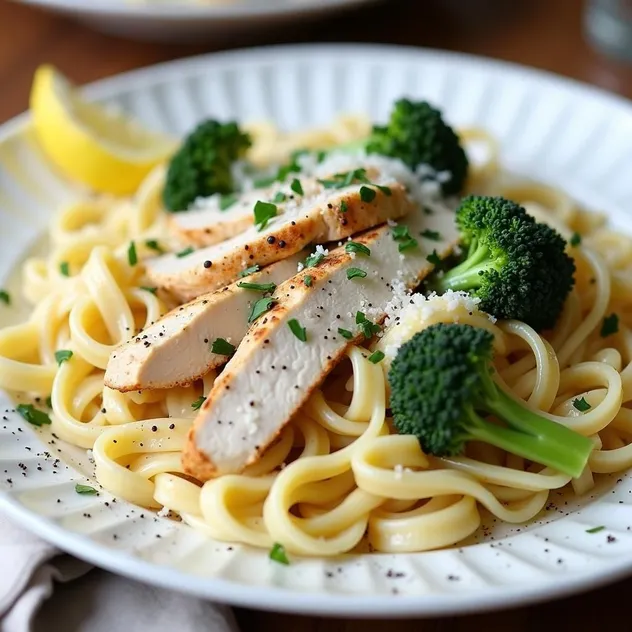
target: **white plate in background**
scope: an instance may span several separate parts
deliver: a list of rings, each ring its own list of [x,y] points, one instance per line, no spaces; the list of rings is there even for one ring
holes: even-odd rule
[[[195,42],[218,40],[224,41],[229,37],[244,33],[259,31],[300,21],[310,20],[373,3],[380,0],[17,0],[25,4],[37,6],[78,19],[98,31],[133,39],[189,44]]]
[[[20,523],[69,552],[115,572],[183,592],[230,603],[270,610],[363,617],[390,617],[445,615],[500,608],[562,596],[597,586],[632,573],[632,474],[600,478],[598,487],[582,499],[552,495],[552,506],[532,524],[514,527],[488,521],[482,533],[460,547],[418,554],[345,556],[338,559],[296,559],[287,567],[269,561],[267,551],[213,542],[190,528],[121,501],[113,502],[107,493],[97,497],[77,495],[73,487],[93,471],[83,451],[62,444],[45,428],[37,431],[6,410],[12,404],[0,393],[0,507]],[[102,81],[86,90],[89,97],[124,108],[155,128],[183,134],[204,116],[250,120],[270,119],[289,129],[325,125],[339,112],[363,112],[380,122],[386,118],[394,100],[403,96],[428,99],[442,108],[450,124],[487,127],[499,139],[503,164],[511,170],[561,186],[589,206],[606,211],[617,226],[632,233],[630,166],[632,162],[632,105],[625,100],[568,80],[505,63],[435,51],[381,46],[327,45],[278,47],[222,53],[165,64]],[[72,189],[49,170],[29,137],[29,120],[24,115],[0,128],[0,285],[19,295],[19,282],[10,275],[44,231],[53,211],[72,195]],[[17,309],[0,309],[0,326],[19,313]],[[586,530],[599,524],[607,527],[598,534],[588,534]]]

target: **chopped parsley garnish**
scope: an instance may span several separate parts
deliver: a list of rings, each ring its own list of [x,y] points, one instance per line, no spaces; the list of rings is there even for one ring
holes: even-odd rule
[[[2,302],[6,304],[6,305],[10,305],[11,303],[11,298],[9,293],[5,290],[0,290],[0,302]]]
[[[77,484],[76,483],[75,488],[76,493],[83,495],[97,495],[98,491],[94,488],[87,485]]]
[[[348,206],[347,201],[343,199],[340,203],[339,209],[341,213],[346,213],[348,210]]]
[[[140,289],[144,290],[152,294],[156,295],[157,293],[158,288],[157,287],[141,286],[140,285]]]
[[[48,425],[52,423],[48,414],[36,408],[31,404],[21,404],[16,407],[17,412],[29,423],[36,426]]]
[[[352,253],[361,254],[367,256],[371,256],[371,250],[365,245],[358,242],[350,241],[345,244],[345,253]]]
[[[181,258],[186,257],[194,252],[194,248],[192,247],[188,247],[183,250],[175,254],[179,258]]]
[[[619,330],[619,319],[617,314],[614,313],[604,318],[601,329],[600,335],[605,338],[612,334],[616,334]]]
[[[281,182],[285,180],[290,173],[301,172],[301,167],[297,163],[294,158],[289,164],[284,166],[280,167],[277,173],[276,179]]]
[[[435,212],[431,209],[427,207],[423,207],[423,211],[425,215],[433,215],[434,213]]]
[[[63,276],[68,277],[70,276],[69,266],[68,262],[65,261],[60,263],[60,272]]]
[[[310,255],[305,259],[304,266],[307,268],[312,267],[316,267],[325,259],[325,255],[320,252],[316,252]]]
[[[420,235],[425,238],[431,240],[436,241],[440,241],[442,238],[440,232],[431,230],[429,229],[425,229],[427,230],[422,231]]]
[[[348,330],[342,328],[338,328],[338,333],[344,338],[348,340],[350,340],[354,337],[352,332]]]
[[[312,286],[313,278],[311,275],[306,275],[303,280],[304,280],[304,284],[308,287],[310,287]]]
[[[388,197],[392,196],[392,191],[389,187],[382,185],[373,185]]]
[[[571,237],[570,240],[570,244],[572,247],[576,247],[580,245],[582,240],[582,238],[580,234],[576,232],[574,232]]]
[[[356,278],[364,278],[367,276],[367,272],[359,268],[352,267],[352,268],[347,269],[346,275],[348,280],[350,280]]]
[[[269,554],[269,558],[273,561],[285,565],[289,565],[290,563],[288,558],[284,547],[280,543],[275,543],[272,547]]]
[[[431,254],[426,257],[426,260],[430,263],[434,265],[440,265],[442,262],[435,249]]]
[[[237,203],[239,197],[235,194],[227,194],[220,197],[219,204],[219,208],[221,212],[227,210]]]
[[[248,318],[248,323],[252,323],[258,319],[261,316],[270,310],[272,306],[276,303],[275,299],[268,297],[257,300],[252,307],[251,312]]]
[[[591,405],[588,403],[584,397],[580,398],[578,398],[574,400],[573,401],[573,407],[579,411],[581,412],[585,412],[591,409]]]
[[[290,329],[296,338],[305,343],[307,340],[306,328],[301,326],[297,319],[292,319],[288,321],[288,325]]]
[[[276,176],[267,176],[254,180],[253,184],[255,188],[264,188],[268,187],[278,180]]]
[[[212,342],[211,349],[212,353],[220,355],[229,356],[233,355],[235,353],[236,347],[223,338],[217,338]]]
[[[392,237],[396,241],[401,241],[412,238],[408,225],[397,225],[392,227],[391,232]]]
[[[292,182],[290,186],[291,190],[293,191],[297,194],[301,196],[305,195],[304,194],[304,191],[301,183],[299,179],[295,178]]]
[[[52,397],[50,396],[48,396],[45,401],[46,406],[50,409],[52,409]]]
[[[606,527],[602,525],[601,525],[586,530],[586,533],[591,534],[595,534],[605,530]]]
[[[363,167],[355,170],[334,175],[332,179],[318,180],[327,189],[339,189],[351,186],[354,182],[368,183],[368,180],[366,176],[366,171]]]
[[[134,241],[132,241],[129,246],[127,252],[129,265],[134,266],[138,263],[138,259],[137,255],[136,246]]]
[[[251,275],[259,271],[260,268],[258,264],[254,265],[246,268],[239,273],[239,278],[243,278]]]
[[[381,331],[381,326],[372,322],[367,318],[363,312],[357,311],[355,321],[359,326],[365,338],[369,339]]]
[[[246,289],[263,292],[264,293],[269,292],[273,292],[277,287],[275,283],[263,283],[263,284],[247,282],[240,282],[236,285],[241,288]]]
[[[374,200],[376,196],[376,192],[375,190],[365,186],[362,186],[359,191],[361,200],[364,202],[369,203]]]
[[[272,201],[275,204],[279,204],[285,202],[287,197],[283,192],[280,191],[276,193],[276,194]]]
[[[201,396],[191,404],[191,408],[195,411],[198,411],[206,400],[206,396]]]
[[[164,251],[157,240],[154,240],[150,239],[145,241],[145,246],[150,249],[154,251],[159,253],[163,253]]]
[[[70,350],[57,350],[54,355],[58,366],[61,366],[62,363],[67,361],[71,359],[74,353]]]
[[[398,251],[401,253],[417,247],[418,243],[416,239],[412,238],[406,240],[399,243],[398,246]]]
[[[374,364],[378,364],[380,362],[384,359],[385,355],[382,351],[378,350],[377,350],[369,356],[368,361]]]
[[[267,225],[269,221],[277,215],[277,207],[275,204],[261,201],[257,201],[254,208],[254,222],[258,231],[262,231]]]

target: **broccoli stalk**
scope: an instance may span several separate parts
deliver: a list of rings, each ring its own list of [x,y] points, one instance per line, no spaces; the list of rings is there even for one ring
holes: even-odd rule
[[[480,308],[498,318],[521,320],[539,331],[553,327],[574,284],[575,261],[565,252],[566,242],[559,234],[547,225],[538,223],[519,205],[500,197],[469,196],[463,199],[456,213],[456,221],[466,253],[464,260],[450,270],[436,274],[428,283],[428,288],[441,293],[449,290],[469,292],[481,299]]]
[[[198,197],[206,197],[216,194],[228,194],[234,192],[235,187],[233,181],[232,164],[243,157],[251,144],[250,136],[242,131],[235,122],[221,123],[214,120],[206,120],[198,125],[185,139],[179,150],[172,158],[168,167],[163,195],[163,200],[167,210],[173,212],[186,211]]]
[[[440,323],[429,327],[416,334],[400,348],[388,373],[394,424],[399,433],[416,435],[425,452],[438,456],[451,456],[462,453],[466,442],[476,440],[490,444],[529,460],[552,468],[575,478],[584,470],[593,447],[591,440],[530,410],[501,389],[492,378],[493,335],[487,331],[469,325]],[[485,420],[485,415],[493,415],[502,425]]]
[[[441,112],[424,101],[416,102],[406,99],[396,101],[387,126],[374,126],[368,138],[355,141],[339,148],[348,151],[364,150],[370,154],[378,154],[399,159],[414,171],[419,165],[425,165],[433,169],[436,173],[447,172],[450,177],[441,183],[443,194],[448,195],[456,194],[463,189],[468,173],[469,163],[466,153],[453,129],[443,120]]]

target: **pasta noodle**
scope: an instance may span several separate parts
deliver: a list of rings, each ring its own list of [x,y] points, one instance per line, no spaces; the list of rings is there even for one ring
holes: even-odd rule
[[[608,228],[602,215],[586,212],[562,191],[539,183],[513,181],[500,171],[497,142],[482,129],[461,130],[464,143],[482,146],[485,156],[471,171],[468,186],[472,191],[509,197],[568,237],[580,232],[583,244],[575,249],[576,283],[555,329],[544,337],[517,320],[493,323],[482,314],[437,310],[417,328],[455,320],[486,328],[494,334],[497,373],[504,386],[543,415],[593,439],[595,447],[585,472],[577,480],[474,441],[463,456],[443,459],[425,455],[414,437],[396,435],[388,415],[388,386],[383,368],[368,361],[370,350],[352,344],[342,365],[324,383],[261,458],[239,475],[227,475],[202,484],[184,475],[179,456],[195,413],[190,404],[212,388],[215,372],[189,387],[124,394],[104,387],[103,376],[111,351],[172,308],[143,286],[142,267],[129,264],[130,241],[140,262],[152,254],[152,240],[168,250],[174,247],[165,225],[160,195],[166,171],[163,165],[150,174],[132,199],[91,196],[64,209],[51,221],[49,255],[28,260],[22,269],[24,295],[34,308],[27,322],[0,331],[0,387],[18,396],[52,397],[52,430],[65,441],[93,451],[96,480],[112,494],[144,507],[165,511],[214,538],[265,548],[277,542],[295,554],[330,556],[368,548],[384,552],[422,551],[453,545],[474,533],[480,527],[482,508],[509,524],[531,521],[548,502],[550,492],[571,485],[578,496],[593,488],[596,476],[632,467],[632,249],[632,239]],[[365,136],[370,126],[365,118],[346,116],[327,129],[286,135],[266,122],[248,127],[254,139],[250,159],[259,166],[282,160],[297,148],[325,148]],[[619,332],[604,338],[599,334],[603,319],[614,312],[619,316]],[[71,349],[73,358],[56,366],[55,351]],[[581,415],[572,404],[583,397],[591,408]]]

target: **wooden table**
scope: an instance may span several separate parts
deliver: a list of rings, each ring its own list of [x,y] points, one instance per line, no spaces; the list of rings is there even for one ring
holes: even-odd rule
[[[517,2],[506,0],[388,0],[383,5],[316,23],[234,39],[229,47],[240,47],[259,44],[316,41],[349,41],[393,43],[442,48],[488,56],[542,68],[588,82],[632,98],[632,67],[602,57],[589,48],[582,35],[582,0],[532,0]],[[99,35],[70,21],[4,0],[0,0],[0,92],[0,122],[25,110],[33,71],[41,62],[51,62],[78,82],[83,83],[130,69],[166,60],[217,49],[212,45],[181,46],[131,42]],[[385,622],[366,622],[297,617],[241,610],[237,614],[244,632],[289,630],[299,632],[369,632],[380,630],[387,625],[392,632],[453,632],[479,630],[520,632],[525,630],[572,629],[576,632],[614,627],[624,620],[623,629],[631,629],[627,600],[632,584],[631,580],[584,595],[550,604],[491,614],[439,620]]]

